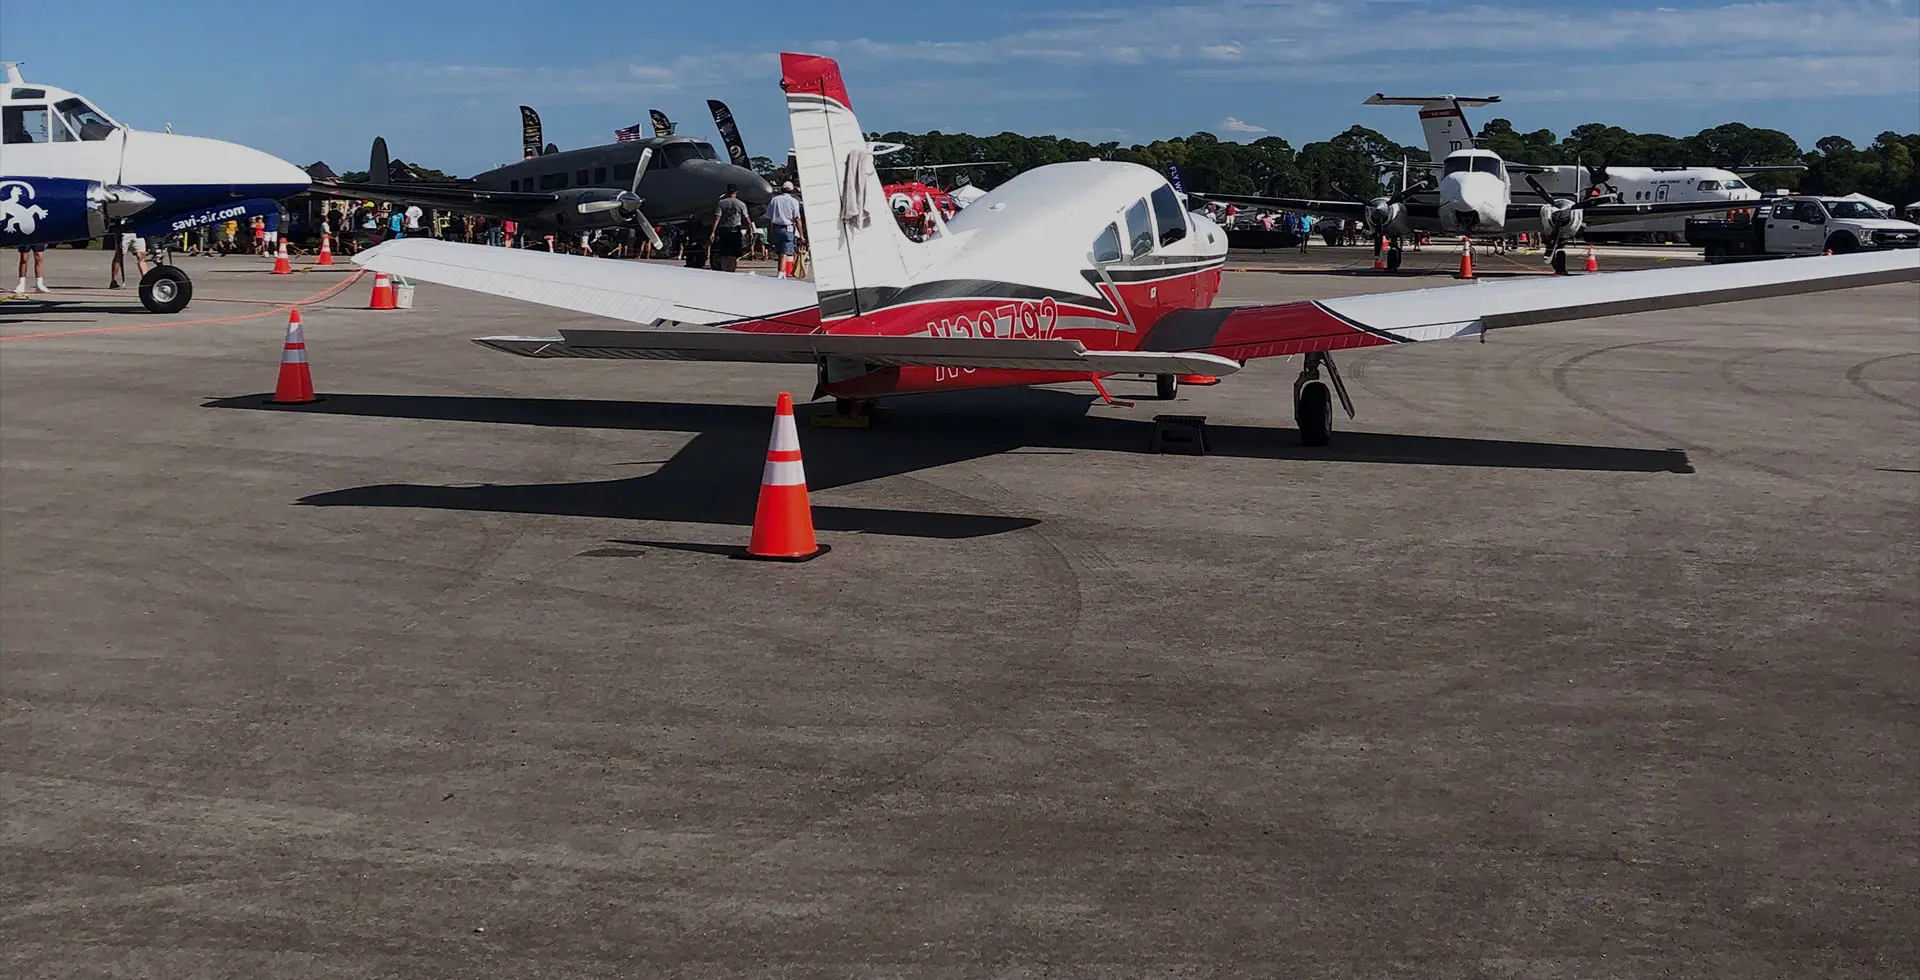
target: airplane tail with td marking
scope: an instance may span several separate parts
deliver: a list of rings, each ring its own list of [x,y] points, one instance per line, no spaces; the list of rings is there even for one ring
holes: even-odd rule
[[[782,53],[782,84],[787,99],[797,172],[806,211],[807,233],[823,322],[862,314],[884,297],[910,284],[942,249],[908,239],[892,215],[867,139],[854,114],[836,61],[822,56]]]
[[[1423,97],[1392,97],[1376,94],[1364,101],[1364,105],[1418,106],[1430,156],[1433,162],[1439,162],[1452,152],[1472,147],[1477,137],[1465,118],[1463,108],[1484,106],[1499,103],[1499,96],[1479,98],[1447,95]]]

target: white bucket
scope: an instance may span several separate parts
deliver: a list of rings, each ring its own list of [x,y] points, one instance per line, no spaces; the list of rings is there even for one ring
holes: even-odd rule
[[[393,281],[395,297],[395,304],[397,309],[412,309],[414,304],[414,284],[398,277],[394,277]]]

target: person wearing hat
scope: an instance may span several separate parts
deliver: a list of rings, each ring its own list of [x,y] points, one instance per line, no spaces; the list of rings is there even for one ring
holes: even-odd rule
[[[789,278],[794,274],[795,255],[804,230],[801,205],[794,193],[795,188],[791,180],[781,183],[779,192],[767,204],[765,214],[769,229],[768,240],[771,247],[779,256],[779,278]]]

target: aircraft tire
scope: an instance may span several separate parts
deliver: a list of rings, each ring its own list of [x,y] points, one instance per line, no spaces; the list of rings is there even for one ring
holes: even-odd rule
[[[1311,380],[1302,385],[1295,409],[1295,418],[1303,446],[1322,447],[1329,445],[1332,431],[1332,403],[1328,384],[1318,380]]]
[[[190,303],[193,291],[192,281],[185,272],[171,265],[156,265],[141,280],[138,291],[141,302],[148,311],[158,314],[173,314],[181,311]]]
[[[1173,400],[1177,397],[1179,386],[1178,375],[1162,374],[1156,376],[1156,395],[1161,400]]]
[[[1555,247],[1551,257],[1551,266],[1553,274],[1563,276],[1568,274],[1567,265],[1567,254],[1564,247]]]
[[[1403,254],[1402,250],[1397,244],[1389,248],[1386,259],[1386,269],[1390,272],[1397,272],[1401,265]]]

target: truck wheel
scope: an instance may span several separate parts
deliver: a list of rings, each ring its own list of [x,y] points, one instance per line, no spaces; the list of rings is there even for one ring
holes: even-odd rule
[[[170,265],[156,265],[141,280],[138,292],[143,306],[151,312],[159,314],[172,314],[182,311],[191,300],[193,290],[191,280],[182,270]]]
[[[1836,255],[1852,253],[1858,250],[1858,242],[1851,234],[1836,234],[1829,238],[1826,244],[1826,248]]]

